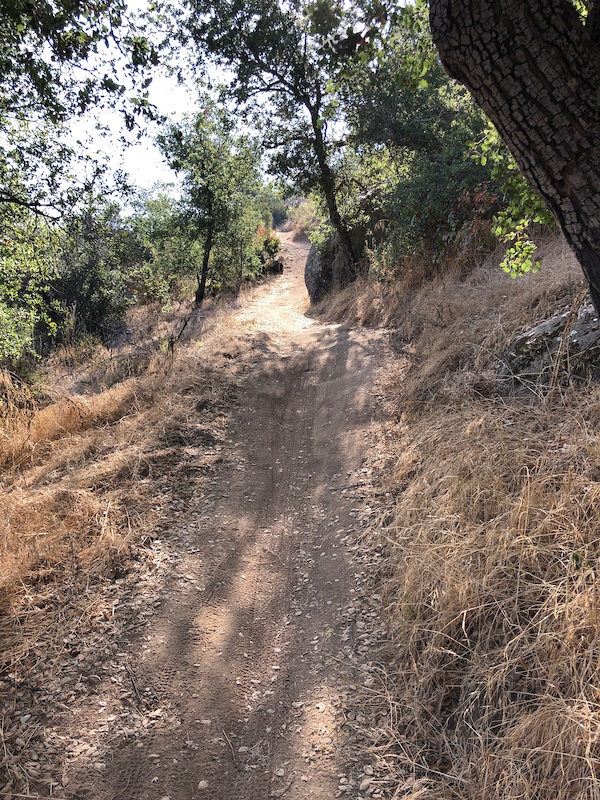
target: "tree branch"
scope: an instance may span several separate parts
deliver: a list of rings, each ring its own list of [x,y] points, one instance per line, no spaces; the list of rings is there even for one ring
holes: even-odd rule
[[[5,190],[0,190],[0,205],[6,205],[10,204],[25,208],[40,216],[50,219],[58,219],[60,216],[55,206],[51,203],[44,203],[31,201]]]

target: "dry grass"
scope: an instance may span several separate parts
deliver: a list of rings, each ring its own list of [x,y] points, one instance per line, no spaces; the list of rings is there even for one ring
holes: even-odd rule
[[[237,375],[245,366],[232,356],[252,353],[252,342],[236,327],[230,310],[222,308],[204,314],[201,328],[187,332],[171,354],[153,345],[156,329],[147,332],[146,349],[154,351],[143,372],[96,393],[76,396],[60,389],[61,399],[39,407],[29,391],[7,374],[0,376],[3,424],[0,444],[1,492],[0,547],[0,635],[3,640],[0,677],[29,674],[27,666],[18,667],[39,635],[28,627],[32,609],[44,608],[42,622],[46,637],[66,625],[82,626],[86,612],[75,602],[67,613],[63,605],[65,591],[71,600],[80,593],[82,606],[93,606],[92,593],[111,593],[111,582],[129,573],[144,556],[142,547],[156,536],[163,518],[169,517],[174,497],[180,505],[195,489],[195,475],[207,470],[219,456],[219,444],[225,435],[228,415],[235,404]],[[87,370],[105,374],[105,364],[88,365]]]
[[[118,647],[114,642],[133,635],[146,618],[146,605],[158,599],[157,588],[172,571],[173,547],[169,533],[184,525],[195,494],[204,489],[218,463],[223,462],[228,421],[235,408],[240,377],[265,350],[260,333],[250,330],[238,310],[261,289],[249,287],[232,304],[209,302],[189,320],[186,307],[160,313],[158,309],[133,309],[128,332],[112,349],[87,345],[85,356],[70,346],[47,363],[35,395],[9,374],[0,374],[0,665],[0,796],[63,796],[62,762],[65,757],[63,736],[55,737],[46,719],[57,719],[69,704],[81,701]],[[64,689],[65,672],[75,679]]]
[[[396,368],[384,377],[386,400],[391,418],[384,443],[390,454],[383,471],[385,488],[394,499],[370,534],[385,543],[387,557],[381,591],[393,643],[393,667],[388,669],[389,717],[386,759],[399,772],[396,797],[549,800],[600,797],[600,590],[598,586],[600,543],[600,386],[563,381],[563,390],[549,398],[535,385],[531,394],[511,393],[496,381],[495,371],[513,336],[568,305],[581,284],[578,269],[560,241],[545,246],[542,273],[514,283],[486,265],[463,281],[442,279],[412,292],[408,300],[388,295],[381,287],[367,285],[356,299],[343,292],[320,313],[369,324],[382,323],[392,326],[400,357]]]

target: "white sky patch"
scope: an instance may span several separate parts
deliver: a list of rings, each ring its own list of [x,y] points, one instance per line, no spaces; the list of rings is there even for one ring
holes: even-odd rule
[[[148,189],[158,182],[171,182],[176,180],[176,175],[167,165],[155,141],[158,127],[151,124],[140,142],[124,149],[122,153],[123,170],[129,175],[133,183],[143,189]],[[180,120],[184,114],[192,113],[196,108],[196,93],[185,86],[178,85],[176,78],[156,77],[149,88],[151,102],[156,105],[160,113],[174,120]]]
[[[168,167],[156,143],[156,138],[161,128],[160,124],[146,121],[143,117],[138,117],[136,129],[130,133],[126,129],[123,115],[115,110],[94,108],[82,117],[71,120],[68,140],[72,143],[80,141],[90,155],[95,155],[101,163],[108,161],[111,172],[122,171],[126,173],[131,184],[143,190],[150,189],[157,183],[178,183],[177,174]],[[166,75],[166,70],[160,68],[148,70],[148,76],[153,78],[148,90],[150,103],[156,107],[158,113],[173,121],[179,121],[186,114],[193,113],[197,108],[198,89],[191,74],[187,85],[180,84],[175,76]],[[128,11],[134,15],[142,12],[148,7],[148,0],[128,0]],[[97,64],[88,62],[89,69],[105,70],[104,65],[100,60]],[[124,73],[115,77],[130,85]],[[131,95],[132,91],[130,87],[126,95]]]

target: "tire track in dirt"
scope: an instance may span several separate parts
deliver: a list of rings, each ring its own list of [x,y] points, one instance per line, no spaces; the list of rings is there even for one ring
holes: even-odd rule
[[[177,555],[177,574],[165,591],[165,600],[142,641],[123,645],[136,686],[163,721],[141,736],[109,742],[103,758],[106,768],[92,778],[74,765],[69,796],[91,800],[192,800],[260,800],[283,796],[290,800],[335,797],[344,762],[340,693],[347,679],[343,648],[351,633],[345,612],[352,599],[355,567],[344,541],[357,524],[356,500],[345,491],[364,460],[365,434],[373,414],[369,390],[380,342],[378,334],[314,323],[302,313],[307,304],[302,277],[306,248],[287,240],[287,272],[238,315],[249,338],[260,337],[261,346],[240,386],[240,402],[232,417],[229,448],[221,465],[207,482],[205,496],[190,504],[186,522],[179,520],[168,535]]]

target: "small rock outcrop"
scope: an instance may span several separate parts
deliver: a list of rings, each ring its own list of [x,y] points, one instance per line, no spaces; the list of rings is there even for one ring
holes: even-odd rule
[[[283,256],[278,256],[271,261],[268,266],[267,272],[271,274],[283,274],[285,263]]]
[[[333,259],[329,250],[321,254],[313,244],[309,251],[305,266],[304,277],[311,304],[311,306],[321,301],[331,289],[333,285],[334,279]]]
[[[310,248],[305,267],[305,281],[311,304],[319,303],[334,287],[344,287],[354,280],[360,269],[360,260],[364,252],[366,237],[365,228],[355,228],[350,233],[350,239],[354,254],[358,261],[351,270],[353,274],[349,275],[348,265],[343,255],[338,234],[334,232],[318,250],[314,245]]]
[[[565,329],[570,320],[570,315],[568,311],[557,315],[534,327],[519,336],[503,356],[497,375],[500,379],[511,380],[524,384],[539,384],[547,383],[553,373],[563,340],[560,356],[563,368],[567,368],[570,376],[585,377],[591,375],[596,379],[600,378],[600,323],[597,312],[589,301],[581,307],[569,331],[565,334]]]

